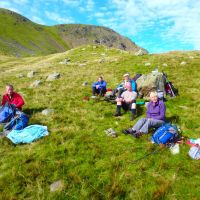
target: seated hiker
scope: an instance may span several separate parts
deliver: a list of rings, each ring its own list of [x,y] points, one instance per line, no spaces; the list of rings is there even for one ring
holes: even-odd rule
[[[118,97],[116,98],[117,106],[115,116],[121,116],[121,106],[125,111],[130,110],[131,110],[131,116],[130,120],[132,121],[133,120],[136,113],[136,103],[137,93],[133,91],[132,90],[130,81],[126,86],[126,88],[127,90],[122,93],[121,96],[122,97]]]
[[[123,75],[124,80],[123,81],[120,85],[118,85],[116,89],[113,91],[113,95],[116,95],[114,94],[118,93],[117,97],[120,97],[123,92],[127,90],[127,86],[130,82],[132,91],[136,91],[137,90],[136,83],[134,80],[130,79],[130,77],[128,73],[127,73]]]
[[[15,92],[14,93],[14,89],[12,85],[8,84],[7,86],[6,84],[6,92],[3,96],[2,100],[1,105],[5,105],[7,102],[15,106],[17,109],[22,110],[22,107],[24,104],[25,103],[21,95]]]
[[[146,134],[149,132],[149,128],[157,128],[164,124],[165,122],[165,116],[166,108],[164,102],[158,99],[158,95],[157,92],[151,92],[150,95],[150,101],[147,106],[146,118],[143,118],[139,119],[137,123],[131,128],[123,130],[123,133],[127,134],[131,134],[136,137],[140,137],[142,134]]]
[[[101,96],[103,96],[106,92],[106,85],[107,85],[105,81],[104,81],[102,76],[99,77],[97,82],[93,83],[92,88],[92,93],[94,97],[96,94],[97,94]]]

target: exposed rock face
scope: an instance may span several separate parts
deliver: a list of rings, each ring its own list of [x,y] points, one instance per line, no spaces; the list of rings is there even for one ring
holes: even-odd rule
[[[29,86],[32,87],[38,87],[42,82],[40,80],[36,80]]]
[[[35,77],[33,76],[37,73],[35,71],[31,71],[27,73],[27,77],[30,78]]]

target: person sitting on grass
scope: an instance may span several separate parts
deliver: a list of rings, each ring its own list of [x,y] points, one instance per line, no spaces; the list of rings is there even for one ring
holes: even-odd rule
[[[107,85],[106,81],[104,81],[102,76],[101,75],[98,79],[98,81],[92,84],[92,92],[93,96],[92,97],[94,98],[96,94],[100,96],[104,96],[104,95],[106,92],[106,85]]]
[[[141,136],[142,134],[146,134],[148,133],[150,128],[158,128],[164,124],[165,122],[165,118],[166,108],[164,102],[158,99],[158,95],[157,92],[151,92],[150,95],[150,101],[147,106],[146,118],[143,118],[139,119],[137,123],[131,128],[123,130],[122,132],[126,134],[131,134],[137,138]]]
[[[24,104],[25,103],[21,95],[15,92],[14,91],[14,87],[12,85],[8,84],[7,86],[6,84],[6,93],[3,95],[1,104],[2,106],[6,104],[8,102],[10,104],[14,105],[17,109],[22,110],[22,107]]]
[[[136,91],[135,92],[137,91],[136,82],[134,80],[130,79],[130,75],[127,73],[123,75],[124,80],[123,81],[120,85],[118,85],[116,89],[113,91],[113,95],[116,95],[114,94],[118,93],[117,97],[120,97],[123,92],[127,90],[127,87],[126,87],[130,82],[132,91]]]
[[[121,106],[125,111],[130,110],[131,110],[131,115],[130,120],[133,121],[134,117],[136,114],[136,103],[137,93],[134,91],[132,91],[131,85],[130,81],[126,86],[126,88],[127,90],[122,93],[121,96],[122,97],[118,97],[116,98],[117,106],[115,116],[121,116]]]

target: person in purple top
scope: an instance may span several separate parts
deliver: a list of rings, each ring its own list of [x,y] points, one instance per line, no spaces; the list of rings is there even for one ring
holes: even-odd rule
[[[127,134],[131,134],[136,137],[138,138],[139,137],[143,134],[147,134],[149,132],[149,128],[157,128],[161,126],[165,123],[165,118],[166,108],[164,102],[158,99],[158,95],[157,92],[152,92],[150,93],[150,97],[151,101],[148,103],[147,107],[146,118],[143,118],[139,119],[137,123],[131,128],[123,130],[123,133]]]
[[[94,98],[96,94],[100,94],[98,95],[103,96],[106,92],[106,84],[107,86],[106,81],[104,81],[102,76],[101,75],[98,79],[98,81],[92,84],[92,93]]]

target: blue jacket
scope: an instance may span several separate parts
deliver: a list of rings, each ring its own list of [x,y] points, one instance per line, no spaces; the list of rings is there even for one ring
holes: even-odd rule
[[[106,87],[107,83],[103,80],[100,82],[98,81],[92,84],[92,87],[96,87],[98,84],[99,88],[100,89],[105,89],[106,91]]]
[[[131,79],[129,79],[130,83],[131,83],[132,91],[138,92],[137,91],[137,86],[135,81]],[[123,88],[123,84],[126,82],[124,81],[119,85],[118,84],[117,89],[122,88]]]

